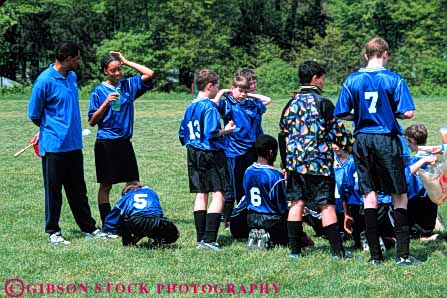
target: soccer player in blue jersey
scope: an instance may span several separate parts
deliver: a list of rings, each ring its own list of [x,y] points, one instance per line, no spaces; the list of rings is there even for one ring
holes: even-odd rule
[[[179,137],[181,144],[187,147],[187,156],[189,183],[190,193],[196,193],[194,208],[194,218],[197,236],[197,248],[218,251],[220,246],[216,243],[224,201],[224,193],[230,189],[229,176],[224,148],[224,142],[223,135],[231,133],[235,127],[234,123],[230,121],[221,130],[220,115],[217,109],[220,96],[229,90],[221,90],[218,95],[220,82],[219,77],[215,72],[206,69],[198,71],[195,75],[199,90],[198,97],[187,107],[179,129]],[[212,200],[208,208],[208,195],[211,191]],[[211,100],[217,98],[216,102]]]
[[[257,160],[256,152],[254,146],[256,139],[263,134],[262,125],[262,116],[266,111],[266,107],[272,100],[268,97],[263,95],[255,94],[256,88],[256,73],[251,69],[243,69],[235,74],[233,83],[230,92],[224,94],[219,103],[218,109],[223,118],[225,125],[230,121],[234,121],[236,128],[232,133],[225,136],[225,153],[228,159],[228,165],[232,190],[226,193],[224,209],[224,214],[225,222],[228,222],[235,201],[238,203],[244,194],[243,181],[245,170]]]
[[[80,49],[77,44],[70,42],[62,42],[55,47],[55,63],[50,65],[45,71],[41,73],[34,83],[29,104],[28,115],[32,122],[39,127],[39,154],[42,158],[42,163],[45,192],[45,230],[49,235],[49,241],[53,244],[70,244],[62,236],[59,221],[62,204],[62,186],[64,188],[68,202],[76,222],[87,238],[103,237],[107,235],[98,229],[97,230],[95,220],[92,218],[87,196],[87,190],[84,178],[82,147],[81,124],[77,86],[77,77],[74,71],[80,63]]]
[[[247,220],[248,226],[251,230],[249,236],[248,243],[248,247],[267,248],[270,244],[274,245],[278,244],[282,245],[286,245],[288,241],[287,230],[287,219],[288,209],[285,190],[285,182],[283,174],[273,167],[278,151],[278,144],[275,138],[268,135],[262,135],[256,140],[255,147],[258,157],[257,161],[247,169],[244,176],[243,183],[247,205]]]
[[[358,173],[360,190],[364,196],[366,235],[371,254],[370,263],[379,265],[383,263],[383,257],[379,245],[377,218],[377,190],[392,194],[393,200],[397,241],[397,250],[396,265],[411,265],[422,263],[410,255],[410,243],[407,208],[407,190],[402,152],[402,146],[398,136],[401,132],[396,118],[409,119],[413,117],[415,108],[412,98],[405,81],[397,74],[386,69],[385,66],[388,60],[388,43],[381,38],[377,37],[370,40],[366,45],[366,52],[364,56],[368,63],[367,67],[363,68],[349,76],[343,84],[336,105],[334,115],[339,118],[347,120],[353,120],[355,126],[354,133],[356,141],[352,150]]]
[[[135,245],[142,237],[147,237],[153,240],[152,244],[156,247],[160,245],[173,243],[179,238],[179,232],[176,226],[167,218],[163,216],[163,211],[160,205],[159,198],[156,192],[139,182],[134,181],[127,184],[122,191],[122,197],[105,218],[104,226],[104,230],[112,234],[118,234],[122,236],[122,242],[124,246]]]
[[[427,128],[422,124],[413,124],[405,129],[404,134],[411,151],[416,152],[414,156],[410,158],[406,165],[405,171],[408,187],[408,207],[410,231],[412,238],[419,238],[422,240],[431,240],[435,239],[440,235],[432,233],[435,227],[438,208],[436,204],[431,201],[421,179],[417,173],[420,168],[426,169],[428,165],[436,162],[437,157],[430,153],[418,150],[418,146],[425,146],[428,135]]]
[[[301,241],[303,232],[303,212],[306,202],[314,204],[320,208],[322,215],[322,224],[331,247],[331,254],[336,258],[350,257],[350,254],[343,249],[339,233],[335,208],[335,180],[333,168],[333,153],[330,146],[335,143],[341,146],[348,146],[352,141],[342,122],[334,118],[333,113],[334,106],[330,100],[321,95],[325,78],[325,69],[315,61],[306,61],[299,66],[299,78],[302,85],[300,90],[284,108],[281,116],[279,140],[282,166],[287,176],[287,199],[291,201],[291,205],[288,216],[288,225],[289,243],[291,250],[290,258],[298,258],[301,252],[302,245]]]
[[[152,88],[154,72],[147,67],[128,60],[119,52],[112,52],[101,59],[101,71],[107,76],[106,80],[95,87],[91,93],[88,114],[88,119],[91,126],[99,125],[95,145],[95,160],[97,181],[99,185],[98,196],[98,206],[103,224],[111,208],[109,197],[113,183],[139,181],[139,175],[137,163],[131,140],[133,134],[134,112],[134,102],[137,96]],[[139,75],[127,78],[122,77],[122,69],[123,65],[138,71]]]

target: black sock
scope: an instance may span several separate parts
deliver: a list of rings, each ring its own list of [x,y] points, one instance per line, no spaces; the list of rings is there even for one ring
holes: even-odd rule
[[[303,232],[303,228],[302,221],[288,221],[287,224],[289,243],[291,254],[301,254],[302,244]]]
[[[98,208],[100,213],[101,220],[104,226],[104,224],[106,216],[110,213],[111,209],[111,207],[110,203],[100,203],[102,204],[98,204]]]
[[[365,225],[366,227],[365,232],[369,247],[372,260],[382,260],[383,258],[380,246],[378,231],[377,209],[373,208],[364,209],[365,215]]]
[[[206,210],[200,210],[198,211],[194,211],[194,219],[196,231],[196,236],[197,242],[200,242],[203,238],[204,232],[205,234],[206,221],[206,217],[207,213]]]
[[[339,256],[341,255],[343,250],[342,245],[341,238],[339,232],[338,223],[335,223],[324,227],[325,233],[327,237],[331,247],[331,251],[332,255],[335,255]]]
[[[396,256],[399,257],[408,258],[409,254],[409,249],[410,241],[409,232],[408,217],[407,210],[402,208],[398,208],[394,210],[395,224],[395,231],[397,240],[396,247]]]
[[[203,237],[203,241],[208,243],[212,242],[216,242],[219,228],[220,224],[221,213],[208,213],[206,216],[206,226],[205,233]]]

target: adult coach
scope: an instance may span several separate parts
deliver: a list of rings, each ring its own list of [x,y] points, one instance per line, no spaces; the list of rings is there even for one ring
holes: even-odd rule
[[[134,112],[134,102],[136,98],[146,91],[152,89],[154,72],[147,67],[127,60],[120,52],[112,52],[101,59],[101,71],[107,76],[107,80],[96,86],[91,93],[88,115],[89,124],[93,126],[98,125],[98,129],[95,146],[95,160],[97,180],[99,184],[98,197],[98,206],[103,224],[111,208],[109,197],[112,185],[121,182],[130,182],[139,181],[139,175],[137,163],[133,147],[130,140],[133,134]],[[139,72],[141,74],[128,78],[122,78],[122,64]]]
[[[80,63],[80,49],[77,44],[70,42],[62,42],[55,47],[55,62],[39,75],[33,86],[29,106],[28,115],[34,124],[40,127],[39,153],[42,157],[43,176],[45,191],[45,230],[49,235],[49,241],[53,244],[70,244],[62,236],[59,221],[62,204],[62,185],[65,190],[66,196],[76,222],[87,238],[103,237],[107,235],[96,228],[96,221],[92,218],[87,196],[87,191],[84,177],[82,147],[82,134],[77,85],[77,77],[74,71]]]
[[[378,232],[377,215],[378,202],[377,197],[377,190],[392,194],[393,199],[397,242],[396,251],[396,265],[414,265],[422,262],[409,255],[409,230],[407,210],[407,188],[405,176],[402,146],[399,137],[401,130],[396,118],[407,119],[413,118],[415,107],[406,83],[399,75],[384,68],[388,60],[388,44],[383,38],[375,37],[366,44],[365,58],[368,63],[366,67],[350,75],[343,84],[334,112],[335,116],[345,120],[353,120],[355,125],[354,133],[356,140],[353,149],[353,155],[358,173],[360,190],[364,196],[364,202],[366,233],[371,255],[370,264],[379,265],[383,263],[383,257],[380,249]]]

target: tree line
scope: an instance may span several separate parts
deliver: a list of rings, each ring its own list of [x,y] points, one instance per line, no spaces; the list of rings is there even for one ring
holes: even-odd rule
[[[82,45],[82,66],[78,72],[80,85],[88,87],[102,79],[98,60],[110,50],[121,50],[127,58],[148,66],[157,71],[158,79],[157,89],[161,91],[186,91],[191,85],[194,70],[205,67],[213,69],[225,78],[231,78],[231,74],[240,67],[252,67],[257,69],[260,89],[275,93],[286,93],[297,86],[296,68],[304,60],[315,59],[326,66],[330,83],[335,86],[340,84],[347,74],[363,66],[362,53],[365,42],[373,36],[381,36],[390,43],[390,59],[389,68],[402,74],[409,84],[421,94],[447,94],[447,0],[398,0],[392,1],[370,0],[149,0],[79,0],[75,1],[63,0],[10,0],[0,2],[0,52],[0,75],[30,85],[42,70],[53,61],[52,53],[56,43],[62,40],[72,40]]]

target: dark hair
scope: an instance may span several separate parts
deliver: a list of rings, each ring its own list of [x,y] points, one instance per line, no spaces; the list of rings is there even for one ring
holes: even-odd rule
[[[311,81],[313,76],[315,75],[319,78],[320,77],[326,73],[326,71],[323,66],[318,63],[314,61],[309,60],[304,62],[300,64],[298,73],[299,79],[300,84],[305,85],[305,84],[309,84]]]
[[[379,37],[375,37],[369,41],[368,42],[365,47],[365,53],[368,58],[377,57],[381,57],[383,53],[389,49],[388,43],[383,39]]]
[[[134,182],[130,182],[125,185],[122,191],[122,196],[129,192],[143,187],[145,185],[141,182],[137,181],[132,181]]]
[[[57,44],[55,48],[55,57],[58,61],[62,62],[69,57],[75,57],[79,54],[80,50],[80,49],[79,45],[73,42],[65,41]]]
[[[276,156],[276,153],[278,149],[278,144],[277,140],[273,137],[265,134],[259,137],[258,137],[255,143],[255,148],[258,155],[262,157],[267,158],[269,157],[270,151],[272,151],[274,156]]]
[[[121,61],[119,57],[115,55],[107,54],[109,55],[104,56],[101,60],[101,65],[100,63],[101,69],[101,71],[104,71],[112,61]]]
[[[212,83],[214,85],[219,83],[219,76],[214,72],[210,70],[206,69],[198,70],[195,74],[195,78],[197,85],[199,91],[204,91],[205,88],[208,83]]]
[[[235,87],[240,88],[244,90],[248,90],[250,87],[249,81],[246,77],[242,76],[236,76],[233,81],[233,82],[232,86]]]
[[[247,79],[249,82],[253,80],[256,80],[256,73],[254,69],[248,68],[244,68],[235,73],[235,77],[241,77],[241,76]]]
[[[416,145],[425,145],[427,141],[428,133],[428,131],[424,124],[413,124],[406,128],[404,132],[404,136],[408,138],[412,138],[416,141]]]

